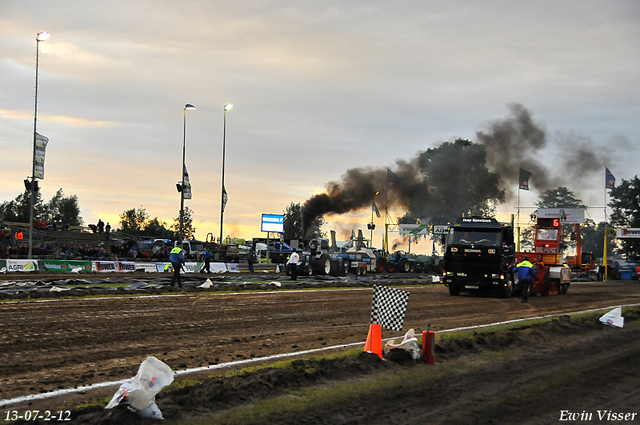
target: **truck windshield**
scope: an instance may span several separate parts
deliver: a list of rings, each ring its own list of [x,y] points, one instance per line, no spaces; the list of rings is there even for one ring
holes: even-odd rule
[[[447,244],[464,245],[476,245],[499,246],[501,241],[500,232],[480,231],[473,230],[473,231],[462,229],[454,229],[448,236]]]
[[[553,229],[539,228],[537,231],[537,240],[542,241],[556,241],[558,237],[558,229]]]

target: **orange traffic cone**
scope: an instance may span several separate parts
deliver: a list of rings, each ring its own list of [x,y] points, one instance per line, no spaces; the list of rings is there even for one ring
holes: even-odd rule
[[[378,324],[371,324],[369,330],[364,349],[365,352],[370,352],[376,354],[381,358],[383,358],[382,346],[381,331],[381,326]]]

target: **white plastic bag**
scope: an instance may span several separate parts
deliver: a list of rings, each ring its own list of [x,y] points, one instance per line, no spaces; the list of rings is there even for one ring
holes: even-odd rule
[[[136,376],[124,382],[105,408],[110,409],[114,407],[123,401],[129,402],[131,411],[137,412],[141,417],[150,417],[158,419],[163,419],[162,414],[155,404],[155,395],[160,392],[162,388],[174,381],[174,373],[170,367],[153,356],[149,356],[142,363]]]
[[[212,287],[213,285],[209,278],[204,283],[198,286],[200,288],[202,288],[207,289]]]
[[[394,348],[398,348],[408,350],[414,360],[417,360],[421,358],[420,348],[418,347],[414,329],[409,329],[405,335],[401,343],[396,344],[392,341],[387,341],[385,345],[385,352],[387,352]]]
[[[600,317],[600,322],[604,324],[609,326],[622,328],[624,324],[624,318],[622,315],[621,307],[617,307]]]

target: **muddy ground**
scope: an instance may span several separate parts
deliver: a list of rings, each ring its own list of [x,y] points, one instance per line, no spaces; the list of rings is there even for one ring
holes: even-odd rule
[[[153,355],[177,370],[350,343],[365,342],[371,306],[371,287],[362,282],[346,290],[293,292],[270,287],[259,293],[177,292],[171,296],[86,299],[60,299],[50,302],[0,303],[0,322],[4,326],[0,342],[0,400],[132,377],[145,357]],[[389,390],[372,400],[345,401],[343,405],[278,420],[283,423],[425,423],[555,423],[562,408],[580,412],[596,407],[638,410],[638,329],[632,326],[619,330],[592,323],[582,326],[558,320],[552,330],[535,331],[531,328],[509,333],[506,341],[472,340],[451,347],[441,340],[438,367],[467,355],[493,347],[523,350],[516,358],[486,364],[470,359],[474,367],[431,383],[428,390],[407,385]],[[533,298],[525,305],[518,300],[466,295],[451,297],[442,285],[411,286],[404,332],[383,332],[383,337],[401,337],[409,327],[421,332],[430,322],[436,331],[458,327],[550,314],[639,303],[640,286],[637,282],[573,283],[567,295]],[[218,379],[207,379],[197,394],[167,389],[158,396],[158,404],[167,419],[179,424],[190,415],[210,415],[222,409],[291,390],[297,385],[375,375],[414,368],[418,374],[423,365],[380,362],[365,356],[330,365],[310,365],[298,362],[282,376],[272,371],[255,382],[235,383],[228,387]],[[117,387],[1,407],[1,420],[7,410],[50,409],[98,400],[114,393]],[[74,423],[138,423],[126,410],[110,412],[74,411]],[[204,379],[214,372],[206,372],[195,375],[182,375],[177,379]],[[548,338],[548,344],[542,351],[533,343]],[[559,379],[567,370],[572,373],[570,379]],[[286,383],[282,389],[274,383]]]

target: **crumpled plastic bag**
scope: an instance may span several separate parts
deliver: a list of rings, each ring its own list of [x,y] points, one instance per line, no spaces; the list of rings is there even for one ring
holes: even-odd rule
[[[617,307],[600,317],[600,322],[604,324],[609,326],[622,328],[624,324],[624,317],[622,316],[622,312],[621,307]]]
[[[198,286],[200,288],[202,288],[207,289],[212,287],[213,285],[210,279],[207,279],[204,283]]]
[[[417,344],[417,340],[414,329],[409,329],[400,343],[396,344],[392,341],[387,341],[385,345],[385,354],[389,352],[391,349],[398,348],[408,350],[414,360],[419,360],[421,357],[421,350]]]
[[[138,372],[136,376],[124,382],[108,404],[104,409],[111,409],[123,401],[130,403],[129,409],[144,418],[151,418],[160,420],[164,419],[160,410],[155,403],[155,396],[167,385],[174,381],[174,373],[170,367],[153,356],[149,356],[141,364]]]

